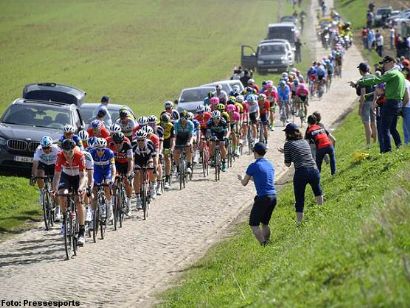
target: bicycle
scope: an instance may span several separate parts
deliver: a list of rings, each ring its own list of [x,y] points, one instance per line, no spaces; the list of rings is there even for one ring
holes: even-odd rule
[[[200,157],[202,165],[202,170],[204,177],[207,177],[209,173],[209,160],[210,156],[209,152],[209,148],[207,144],[206,140],[204,136],[201,136],[201,141],[199,145],[200,153]]]
[[[263,122],[259,119],[258,122],[258,128],[259,142],[266,144],[267,142],[267,140],[265,140],[264,130],[264,126]]]
[[[227,139],[225,144],[227,149],[227,160],[228,164],[227,165],[228,167],[232,167],[234,158],[234,154],[232,141],[229,137],[229,139]]]
[[[178,177],[180,186],[180,190],[182,190],[183,187],[184,189],[188,178],[186,170],[187,170],[187,166],[186,155],[185,150],[186,146],[183,146],[181,153],[181,155],[179,161],[179,170]],[[192,179],[192,171],[191,174],[189,176],[190,179]]]
[[[117,223],[121,229],[124,218],[125,213],[129,211],[129,209],[126,209],[126,196],[125,187],[123,181],[125,180],[125,176],[124,175],[120,175],[116,177],[114,189],[114,197],[113,210],[114,220],[113,222],[114,230],[117,230]]]
[[[144,166],[146,167],[141,167],[142,176],[142,180],[140,192],[143,214],[143,218],[145,221],[148,217],[149,213],[149,206],[151,201],[149,183],[148,172],[146,171],[150,170],[154,170],[155,173],[155,168],[153,167],[148,167]]]
[[[44,181],[44,186],[42,189],[42,201],[43,217],[46,231],[47,231],[54,225],[55,213],[56,204],[54,199],[51,194],[52,189],[51,188],[53,177],[51,176],[45,176],[43,177],[36,177],[32,180],[39,179],[43,179]]]
[[[285,126],[287,122],[288,118],[287,113],[286,103],[285,102],[281,102],[280,107],[279,113],[280,117],[280,121],[281,121],[283,126]]]
[[[220,149],[220,142],[219,140],[215,138],[214,140],[215,142],[214,154],[215,170],[215,181],[219,181],[220,179],[220,175],[222,164],[222,159]]]
[[[71,189],[65,189],[61,195],[59,196],[63,196],[67,198],[67,204],[66,212],[63,219],[64,231],[63,235],[64,237],[64,242],[66,257],[68,261],[72,255],[76,256],[77,252],[77,246],[79,227],[79,223],[77,219],[77,214],[76,210],[75,197],[79,195]]]
[[[101,239],[104,239],[105,232],[106,230],[107,214],[108,208],[107,204],[107,200],[105,196],[105,192],[104,187],[110,187],[110,184],[101,183],[101,184],[96,185],[97,189],[97,204],[95,212],[93,219],[93,240],[95,244],[97,235],[99,229],[100,231]]]

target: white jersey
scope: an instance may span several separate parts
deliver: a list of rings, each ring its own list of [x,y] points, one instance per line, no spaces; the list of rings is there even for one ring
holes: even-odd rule
[[[252,103],[248,102],[248,112],[250,113],[254,113],[258,111],[259,109],[259,107],[258,102],[256,102]]]
[[[94,163],[91,153],[87,152],[89,151],[83,150],[85,151],[82,151],[84,155],[85,159],[86,170],[91,170],[95,169],[92,167],[94,167]]]
[[[53,165],[55,164],[57,159],[57,155],[60,151],[60,149],[57,145],[53,144],[51,146],[51,150],[49,153],[45,153],[40,145],[36,148],[33,159],[34,161],[38,161],[46,165]]]
[[[116,122],[121,128],[121,130],[125,136],[129,138],[132,137],[132,134],[134,130],[137,126],[138,124],[133,120],[129,118],[128,118],[126,122],[124,123],[121,119],[117,119]]]

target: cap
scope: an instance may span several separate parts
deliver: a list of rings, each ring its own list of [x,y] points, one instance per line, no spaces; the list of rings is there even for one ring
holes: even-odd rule
[[[288,123],[283,131],[288,132],[293,132],[297,130],[298,130],[298,126],[294,123]]]
[[[109,102],[109,99],[111,99],[107,96],[103,96],[101,99],[101,103]]]
[[[382,61],[379,62],[379,64],[382,64],[390,62],[395,62],[395,59],[389,56],[385,56]]]
[[[265,155],[267,149],[265,144],[260,142],[259,142],[255,144],[253,148],[253,151],[260,155]]]
[[[361,71],[366,72],[368,72],[369,71],[369,67],[367,63],[361,62],[363,63],[358,64],[360,65],[356,67]]]

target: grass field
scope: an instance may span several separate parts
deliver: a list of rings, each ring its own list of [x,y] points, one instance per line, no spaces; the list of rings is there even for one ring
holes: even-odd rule
[[[258,245],[246,223],[239,225],[234,236],[212,248],[204,258],[187,270],[181,279],[180,286],[167,292],[162,307],[242,307],[246,306],[263,307],[405,307],[410,301],[410,192],[410,147],[381,156],[376,145],[371,149],[367,158],[361,159],[362,138],[350,138],[363,135],[363,128],[355,112],[336,130],[338,175],[331,178],[328,165],[323,170],[322,183],[326,201],[323,207],[315,206],[309,188],[306,220],[301,227],[296,227],[294,220],[293,193],[292,183],[279,192],[278,205],[270,223],[272,244],[264,248]]]
[[[159,112],[165,99],[175,99],[183,87],[195,86],[229,77],[235,65],[240,65],[240,45],[245,43],[256,46],[257,42],[265,37],[268,23],[277,21],[276,1],[256,0],[249,6],[249,1],[241,0],[204,1],[198,0],[115,1],[41,1],[27,0],[9,1],[1,0],[0,39],[1,53],[0,70],[5,77],[0,85],[0,113],[15,98],[20,96],[24,83],[50,81],[69,84],[84,89],[88,94],[88,101],[98,101],[102,95],[110,95],[114,102],[129,104],[137,114]],[[291,10],[282,4],[281,8],[285,13]]]

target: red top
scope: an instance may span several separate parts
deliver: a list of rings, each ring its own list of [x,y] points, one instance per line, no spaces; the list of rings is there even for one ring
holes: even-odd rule
[[[87,129],[87,131],[89,135],[89,137],[95,137],[107,139],[110,135],[109,130],[104,127],[101,128],[99,132],[95,134],[93,129],[91,127]]]
[[[327,131],[322,127],[316,124],[315,124],[307,128],[306,135],[306,139],[314,140],[314,141],[318,150],[319,149],[325,148],[333,144],[328,136]]]
[[[260,115],[264,115],[268,113],[269,113],[270,106],[270,102],[267,100],[263,100],[265,101],[258,101],[259,109],[260,111]]]
[[[208,112],[204,112],[201,114],[196,114],[194,118],[200,123],[200,127],[203,129],[205,129],[207,128],[207,124],[208,122],[211,118],[211,114]]]
[[[79,175],[80,172],[84,171],[86,167],[85,162],[85,157],[84,155],[78,147],[74,147],[74,154],[71,160],[72,161],[68,161],[65,156],[63,151],[57,154],[57,158],[55,166],[55,171],[57,172],[61,172],[61,171],[67,174],[67,175],[74,176]]]
[[[160,140],[158,136],[154,134],[149,134],[151,135],[147,138],[150,140],[151,140],[155,147],[155,150],[158,152],[160,144]]]

